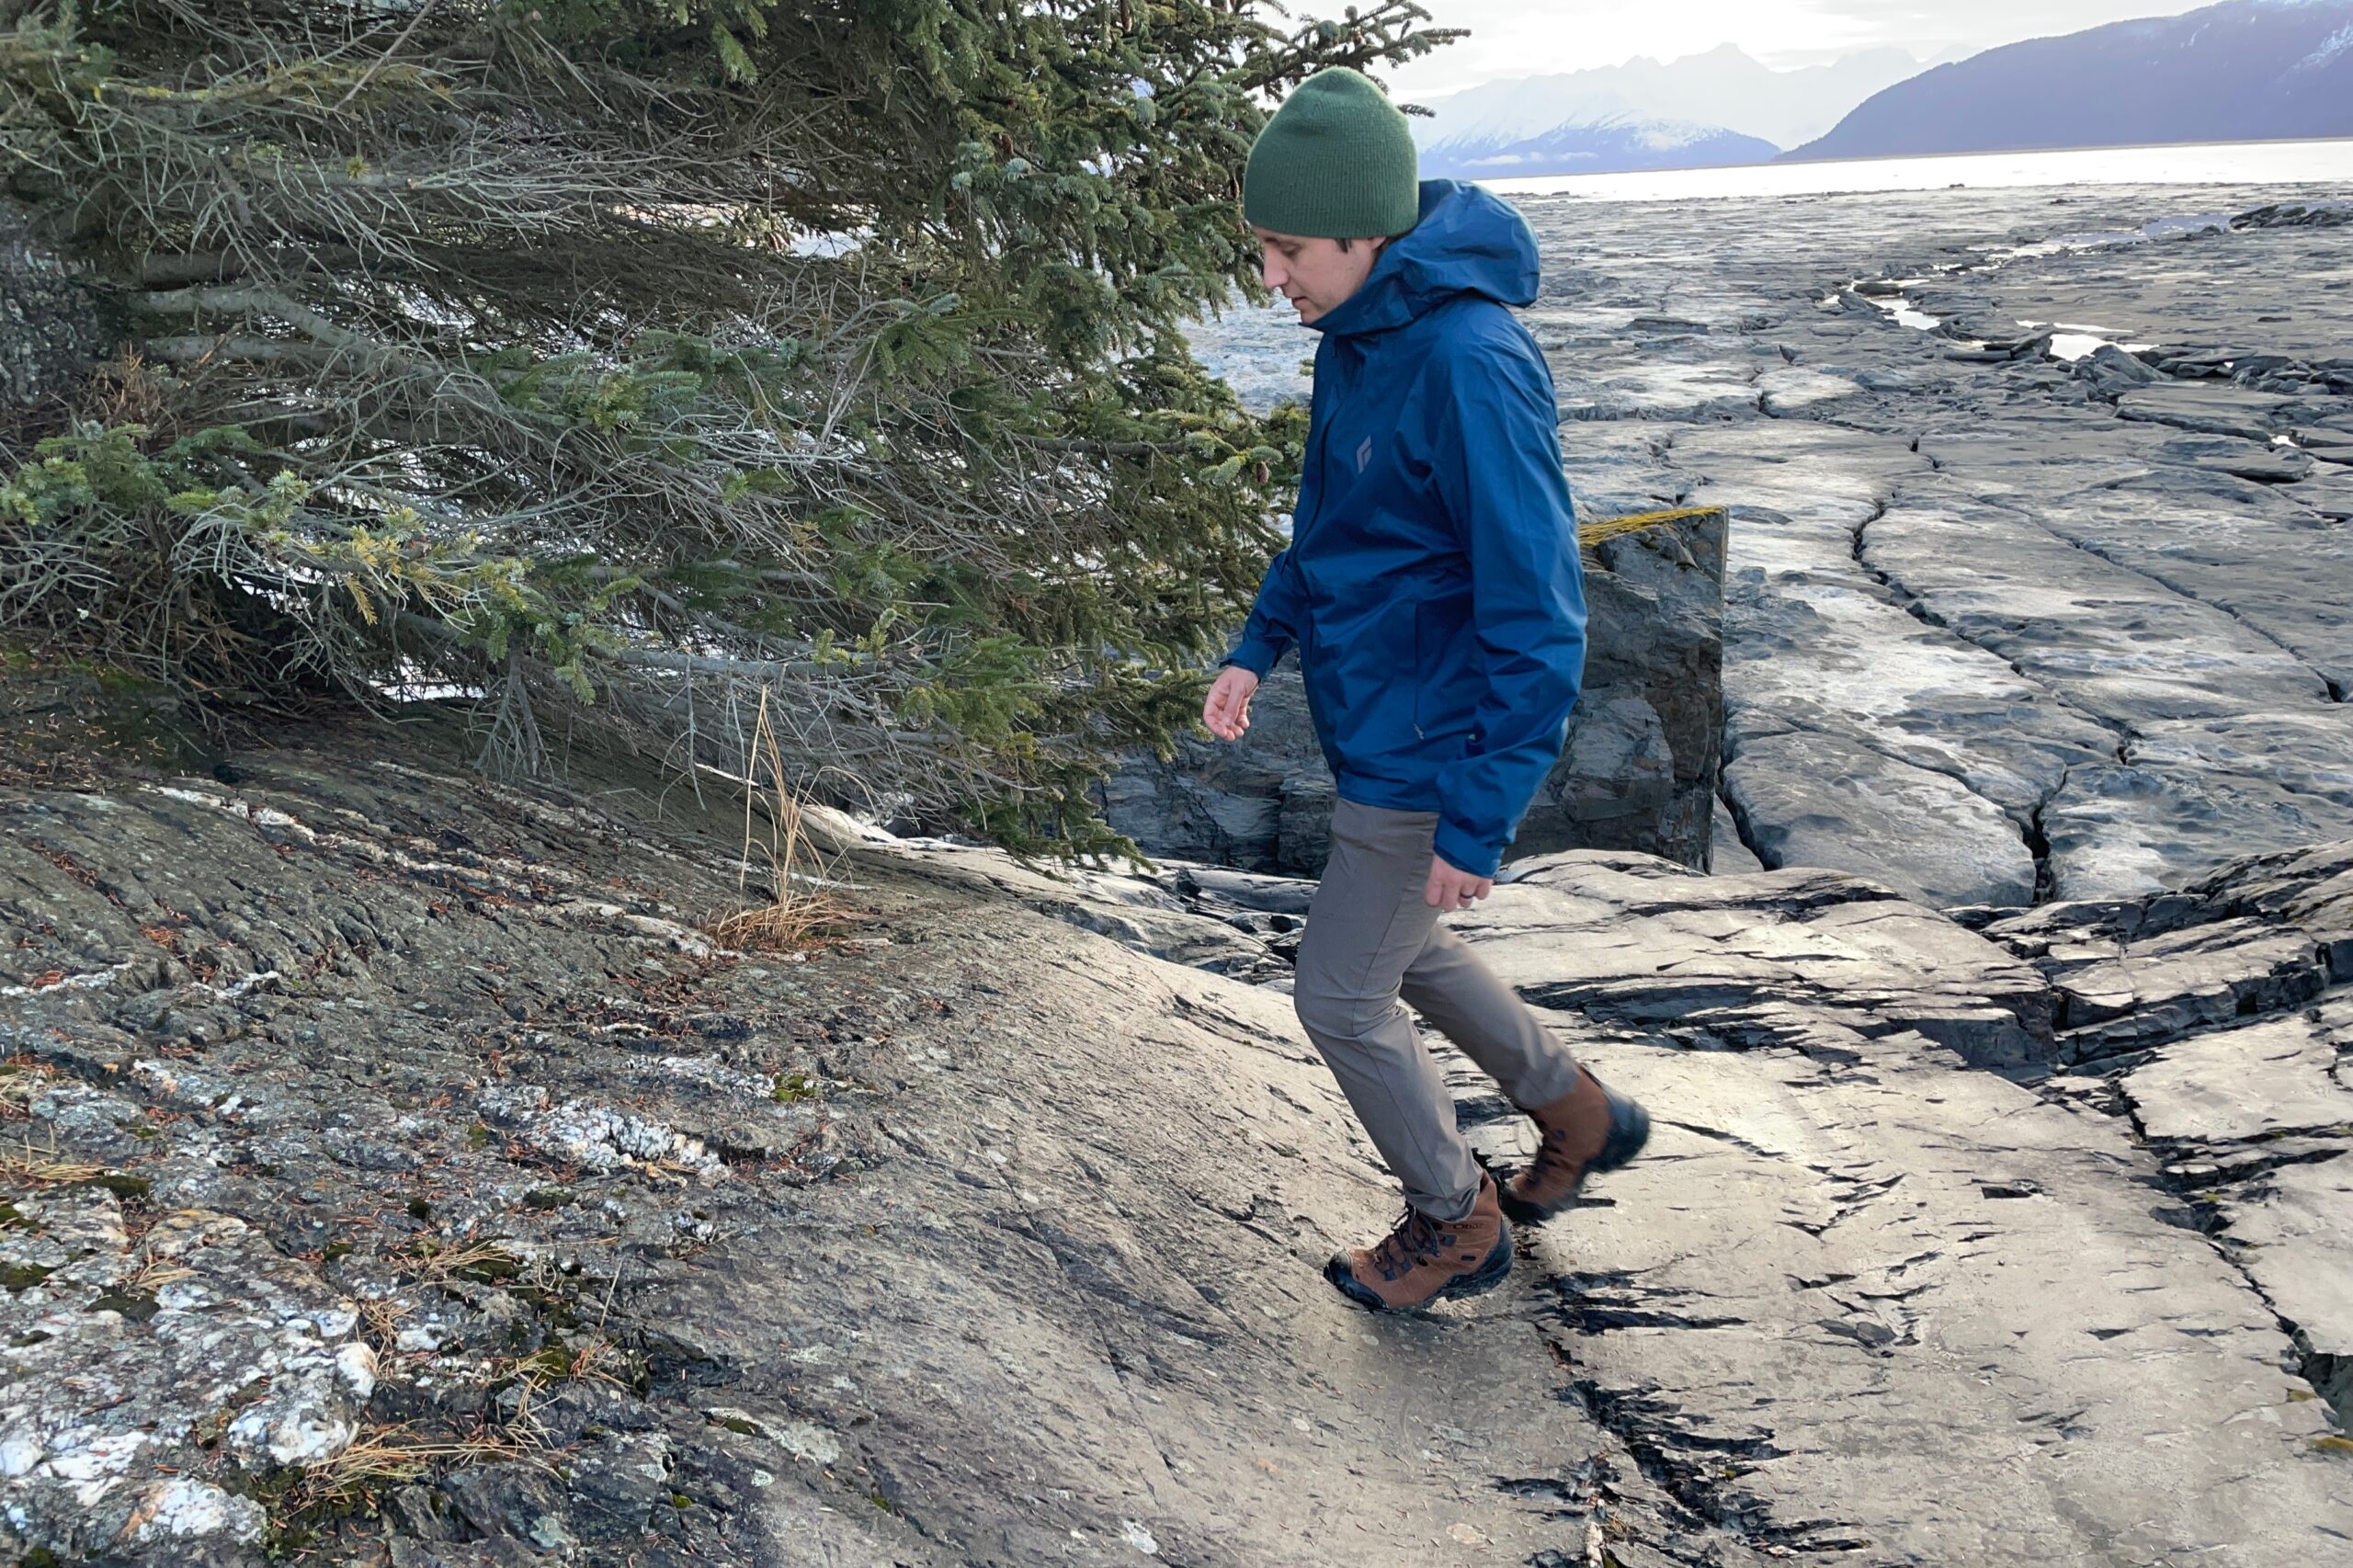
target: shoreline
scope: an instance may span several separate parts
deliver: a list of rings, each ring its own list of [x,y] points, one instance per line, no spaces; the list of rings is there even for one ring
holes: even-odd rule
[[[2136,143],[2109,147],[2030,149],[1784,161],[1667,169],[1482,176],[1473,181],[1508,199],[1579,198],[1598,202],[1654,199],[1711,199],[1972,188],[2262,186],[2333,185],[2353,191],[2353,138],[2227,142]],[[1825,183],[1833,171],[1858,170],[1856,185]],[[1888,182],[1887,174],[1915,167],[1915,177]],[[1948,177],[1958,171],[1972,176],[1956,181]]]

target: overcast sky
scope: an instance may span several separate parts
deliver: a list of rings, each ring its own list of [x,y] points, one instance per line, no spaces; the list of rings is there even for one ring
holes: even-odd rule
[[[2197,6],[2170,0],[1422,0],[1436,26],[1469,28],[1472,35],[1392,74],[1392,92],[1408,100],[1426,100],[1487,81],[1614,64],[1638,54],[1666,60],[1733,42],[1769,65],[1783,68],[1815,63],[1859,50],[1893,44],[1925,59],[1956,45],[1974,50],[2029,38],[2057,35],[2134,17],[2178,14]]]

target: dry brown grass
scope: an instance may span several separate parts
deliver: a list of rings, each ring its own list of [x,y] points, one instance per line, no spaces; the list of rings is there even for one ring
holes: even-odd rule
[[[28,1187],[77,1185],[89,1182],[107,1173],[105,1165],[59,1157],[51,1133],[51,1144],[46,1151],[36,1149],[27,1134],[20,1150],[0,1153],[0,1184]]]
[[[1579,526],[1578,534],[1580,545],[1589,549],[1608,540],[1648,529],[1685,519],[1707,517],[1722,511],[1721,507],[1683,507],[1591,520]]]
[[[196,1270],[165,1258],[144,1256],[138,1260],[119,1281],[117,1289],[130,1293],[153,1296],[162,1286],[195,1277]]]
[[[305,1470],[291,1488],[272,1506],[272,1512],[286,1519],[347,1511],[379,1489],[415,1482],[436,1471],[496,1462],[517,1463],[552,1471],[544,1434],[535,1423],[518,1422],[461,1437],[427,1438],[405,1426],[392,1426],[363,1433],[340,1453]]]
[[[738,892],[745,891],[756,851],[765,856],[774,893],[770,900],[719,916],[705,926],[709,934],[733,949],[767,951],[800,951],[824,936],[858,923],[858,914],[829,892],[795,884],[797,881],[831,881],[832,864],[821,861],[803,823],[801,808],[790,785],[775,728],[770,720],[768,689],[763,687],[751,745]],[[766,818],[765,835],[757,824]]]
[[[48,1088],[55,1074],[52,1070],[33,1062],[28,1058],[17,1057],[0,1062],[0,1119],[29,1120],[29,1102]]]
[[[516,1273],[523,1265],[502,1243],[494,1240],[439,1245],[427,1241],[419,1244],[409,1267],[421,1282],[439,1284],[470,1271],[489,1276]]]

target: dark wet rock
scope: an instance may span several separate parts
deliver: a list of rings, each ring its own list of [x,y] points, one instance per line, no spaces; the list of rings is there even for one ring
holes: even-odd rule
[[[2268,204],[2240,214],[2232,220],[2232,226],[2236,229],[2294,227],[2335,227],[2353,224],[2353,201],[2280,201]]]
[[[2112,345],[2104,344],[2075,362],[2075,370],[2102,396],[2113,401],[2126,392],[2161,380],[2161,373],[2138,358]]]
[[[1521,823],[1514,856],[1582,846],[1639,849],[1699,866],[1706,860],[1722,729],[1721,625],[1725,518],[1705,514],[1668,516],[1632,528],[1615,519],[1585,529],[1589,619],[1586,685],[1561,757]],[[1253,704],[1251,730],[1241,743],[1182,740],[1172,761],[1134,757],[1104,787],[1105,818],[1151,854],[1296,876],[1318,875],[1327,854],[1333,786],[1313,731],[1295,660],[1288,657],[1264,682]]]
[[[546,1552],[577,1544],[566,1522],[567,1506],[563,1488],[540,1469],[499,1462],[459,1470],[441,1483],[440,1489],[454,1513],[479,1535],[520,1540]],[[609,1457],[600,1450],[585,1455],[581,1462],[591,1472],[584,1501],[603,1509],[620,1490]]]
[[[502,1536],[463,1544],[419,1541],[396,1536],[391,1545],[389,1560],[392,1568],[544,1568],[551,1560],[549,1555],[511,1538]]]

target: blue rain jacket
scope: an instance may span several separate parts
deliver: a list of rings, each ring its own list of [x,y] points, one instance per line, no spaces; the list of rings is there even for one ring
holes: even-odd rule
[[[1435,851],[1462,871],[1492,876],[1536,790],[1559,756],[1584,667],[1586,609],[1571,497],[1558,451],[1554,387],[1538,347],[1507,308],[1534,301],[1540,278],[1534,237],[1519,213],[1490,192],[1463,181],[1422,181],[1417,226],[1388,244],[1358,290],[1318,321],[1310,426],[1290,544],[1270,565],[1239,642],[1225,660],[1261,676],[1296,643],[1314,727],[1342,797],[1366,805],[1439,812]]]

